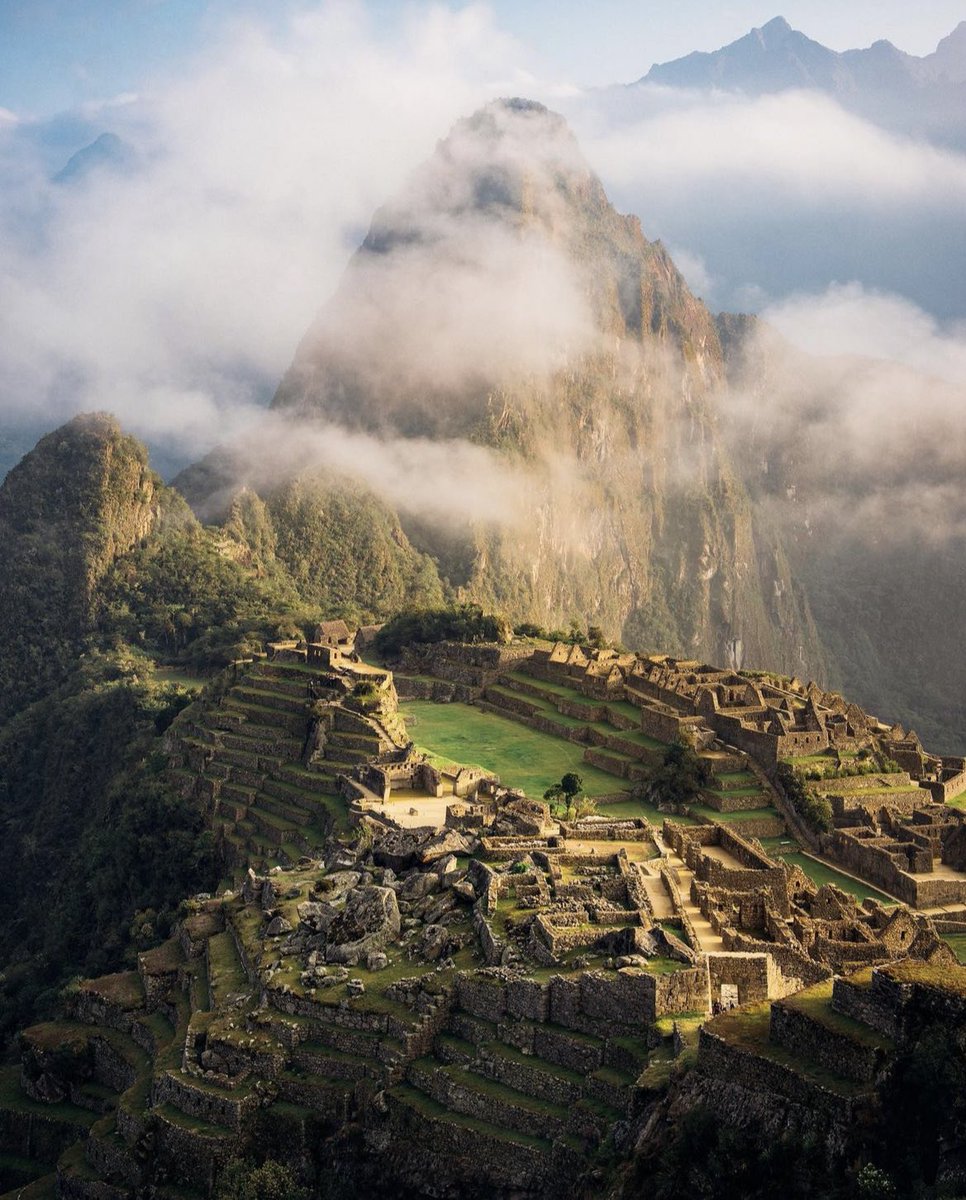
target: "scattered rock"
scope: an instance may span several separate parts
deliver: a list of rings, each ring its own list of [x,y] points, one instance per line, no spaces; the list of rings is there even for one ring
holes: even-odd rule
[[[450,937],[448,929],[441,925],[428,925],[425,929],[419,952],[430,962],[434,962],[444,956],[448,950],[450,942]]]
[[[355,964],[363,960],[370,951],[382,949],[398,937],[402,925],[396,895],[391,889],[373,886],[354,889],[348,896],[345,908],[330,925],[328,931],[329,946],[326,952],[327,961]]]
[[[457,905],[457,898],[451,891],[437,898],[425,913],[424,920],[428,925],[437,924],[444,915],[454,910]]]
[[[331,903],[315,901],[304,901],[297,906],[297,911],[300,922],[310,929],[316,932],[324,932],[329,928],[338,915],[338,911]]]

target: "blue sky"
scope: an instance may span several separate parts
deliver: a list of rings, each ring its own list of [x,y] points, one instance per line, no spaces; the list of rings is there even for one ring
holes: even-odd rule
[[[499,26],[522,43],[527,55],[541,75],[586,86],[632,80],[645,73],[652,63],[677,57],[694,49],[714,49],[779,14],[811,36],[837,49],[864,46],[883,36],[910,53],[925,54],[966,15],[966,0],[932,0],[926,5],[910,5],[907,0],[712,0],[557,0],[493,0],[489,5]],[[289,0],[0,0],[0,106],[22,115],[42,117],[73,106],[143,89],[158,75],[179,70],[210,43],[225,24],[250,14],[269,24],[282,21],[291,10],[314,6]],[[391,0],[369,0],[366,4],[383,34],[390,40],[407,8],[427,8]]]

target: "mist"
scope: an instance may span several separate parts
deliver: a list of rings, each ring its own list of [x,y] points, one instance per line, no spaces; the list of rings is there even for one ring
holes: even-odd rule
[[[966,157],[954,149],[880,127],[819,92],[792,91],[760,97],[649,86],[587,95],[565,104],[580,141],[618,208],[638,213],[649,236],[662,238],[692,269],[687,277],[715,310],[756,311],[796,291],[820,291],[834,281],[900,294],[936,317],[950,319],[966,313],[966,231],[960,218],[966,196]]]
[[[966,301],[966,158],[949,148],[883,128],[814,92],[752,97],[646,87],[586,93],[533,72],[534,51],[505,36],[485,8],[414,8],[395,42],[382,37],[359,5],[321,4],[270,29],[250,20],[227,24],[187,74],[149,79],[143,89],[39,124],[6,112],[0,122],[0,174],[6,198],[0,217],[0,416],[12,458],[28,444],[19,429],[43,431],[83,409],[109,409],[150,444],[156,461],[170,471],[258,425],[304,334],[306,346],[323,331],[336,355],[353,345],[351,369],[376,392],[389,418],[394,394],[425,415],[407,434],[442,430],[446,448],[432,468],[446,479],[430,506],[503,522],[514,507],[465,482],[495,472],[507,497],[520,495],[490,453],[446,435],[446,408],[483,400],[503,379],[538,381],[598,348],[585,279],[574,271],[551,213],[516,229],[485,215],[426,217],[426,197],[467,177],[419,169],[456,121],[497,95],[530,95],[566,110],[584,155],[620,208],[640,214],[646,236],[665,240],[692,286],[714,308],[764,312],[768,323],[811,359],[782,356],[767,426],[747,423],[763,381],[745,381],[721,403],[738,454],[747,433],[771,467],[783,438],[817,449],[796,487],[812,495],[812,512],[843,494],[871,526],[882,505],[943,516],[928,536],[958,528],[950,482],[959,468]],[[371,446],[332,426],[310,443],[340,471],[354,470],[393,503],[401,503],[432,453],[428,440],[392,439],[387,419]],[[122,140],[121,158],[68,159],[106,130]],[[370,250],[356,262],[351,286],[338,289],[350,259],[371,228]],[[410,241],[376,253],[379,239],[409,222]],[[552,150],[565,163],[574,150],[568,134]],[[899,359],[903,371],[851,359]],[[473,459],[465,470],[444,471],[465,453]]]
[[[857,537],[869,545],[920,542],[938,546],[966,535],[966,501],[961,484],[966,475],[966,331],[961,324],[942,324],[902,298],[850,287],[835,286],[818,295],[796,295],[765,311],[720,402],[729,441],[746,474],[773,508],[783,509],[782,523],[828,538]]]
[[[48,128],[11,120],[0,126],[0,167],[5,196],[0,228],[0,399],[4,423],[55,424],[81,409],[111,409],[133,431],[175,454],[190,457],[246,426],[263,410],[311,317],[334,286],[377,206],[390,196],[456,118],[516,81],[515,48],[476,6],[455,14],[435,9],[409,21],[399,44],[382,43],[360,7],[332,3],[291,19],[280,34],[247,22],[227,28],[188,76],[154,79],[141,95],[122,97],[59,125],[57,141],[66,159],[67,127],[74,127],[76,148],[98,127],[115,132],[136,157],[134,170],[103,161],[63,182],[56,181]]]

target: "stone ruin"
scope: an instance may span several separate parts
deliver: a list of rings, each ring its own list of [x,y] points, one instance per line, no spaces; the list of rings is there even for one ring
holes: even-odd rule
[[[937,920],[812,883],[799,868],[769,855],[754,834],[758,821],[685,823],[596,815],[568,821],[485,772],[442,769],[415,751],[398,713],[394,677],[355,660],[351,632],[337,622],[321,626],[312,644],[274,646],[205,711],[187,712],[171,731],[172,776],[213,811],[245,866],[237,890],[191,901],[172,940],[139,956],[137,970],[81,983],[68,997],[66,1020],[28,1029],[0,1111],[2,1143],[73,1200],[116,1200],[148,1191],[162,1198],[210,1195],[226,1162],[256,1147],[311,1185],[333,1169],[370,1191],[390,1176],[401,1186],[442,1196],[566,1194],[600,1162],[626,1156],[642,1133],[641,1116],[695,1058],[702,1073],[682,1077],[707,1100],[770,1127],[809,1121],[837,1147],[892,1052],[847,1022],[898,1036],[915,981],[958,978],[954,955],[936,931],[959,931],[956,914]],[[455,647],[438,650],[444,686],[475,692],[483,705],[515,703],[530,721],[525,678],[567,681],[584,699],[560,701],[591,723],[603,703],[615,725],[591,753],[654,755],[649,743],[684,735],[714,758],[717,772],[764,780],[773,754],[892,746],[904,780],[889,780],[892,808],[839,780],[830,853],[865,855],[858,874],[894,871],[881,885],[893,893],[907,874],[916,883],[912,903],[938,897],[921,877],[964,869],[963,820],[933,801],[956,764],[915,753],[914,740],[809,685],[761,680],[663,657],[646,659],[561,645],[512,653],[473,647],[461,671]],[[714,792],[722,816],[742,812],[744,787]],[[436,805],[428,824],[406,823],[416,804]],[[257,864],[267,845],[288,862],[285,868]],[[523,676],[500,690],[509,667]]]

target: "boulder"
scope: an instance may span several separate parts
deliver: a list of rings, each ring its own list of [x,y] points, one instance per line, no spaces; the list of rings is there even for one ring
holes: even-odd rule
[[[420,954],[431,962],[437,961],[448,952],[450,941],[450,935],[447,928],[440,925],[428,925],[425,929],[420,946]]]
[[[327,930],[338,915],[338,911],[332,904],[322,901],[304,901],[297,906],[297,911],[300,923],[315,932],[323,932]]]
[[[456,897],[451,890],[437,898],[427,910],[424,915],[424,919],[427,925],[437,924],[445,914],[452,912],[458,906]]]
[[[361,873],[356,871],[341,870],[328,873],[318,880],[313,890],[330,901],[337,900],[358,886],[362,877]]]
[[[393,829],[387,831],[373,847],[373,857],[376,864],[390,869],[397,874],[410,868],[416,864],[418,851],[426,836],[426,830]]]
[[[329,926],[326,959],[330,962],[357,964],[372,951],[380,950],[398,938],[401,926],[401,919],[395,891],[384,887],[371,886],[357,888],[349,893],[345,908]]]
[[[471,882],[467,879],[462,879],[453,884],[452,889],[453,894],[459,898],[469,903],[474,903],[477,897],[475,888]]]
[[[465,855],[469,853],[473,844],[471,840],[457,830],[444,830],[432,837],[419,848],[418,855],[418,861],[425,865],[436,862],[450,855]]]
[[[270,937],[280,936],[284,934],[292,932],[293,926],[283,915],[276,915],[269,923],[266,929],[266,935]]]
[[[435,873],[425,872],[427,873],[415,873],[409,876],[397,889],[397,894],[401,900],[416,900],[421,899],[437,890],[439,886],[439,879]]]
[[[449,854],[437,861],[434,867],[434,871],[438,878],[441,886],[445,888],[451,886],[462,873],[455,855]]]
[[[390,963],[387,956],[383,951],[371,951],[366,958],[366,967],[371,971],[378,971],[386,969]]]

